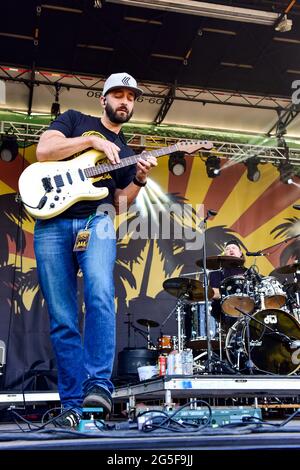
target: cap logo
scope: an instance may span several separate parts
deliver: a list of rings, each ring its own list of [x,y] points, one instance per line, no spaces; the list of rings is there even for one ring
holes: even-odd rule
[[[125,76],[122,80],[122,82],[125,86],[129,86],[130,77],[129,76]]]

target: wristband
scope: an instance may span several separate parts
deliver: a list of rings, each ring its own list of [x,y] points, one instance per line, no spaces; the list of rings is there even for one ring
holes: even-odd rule
[[[134,184],[140,187],[142,187],[146,186],[147,182],[148,181],[143,182],[139,181],[136,177],[137,176],[135,176],[132,181]]]

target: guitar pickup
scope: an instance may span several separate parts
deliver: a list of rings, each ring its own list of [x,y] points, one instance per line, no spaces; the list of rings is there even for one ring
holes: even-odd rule
[[[53,187],[51,183],[51,179],[49,177],[45,177],[41,179],[43,186],[46,192],[51,192],[53,189]]]
[[[66,174],[69,184],[73,184],[73,181],[70,173],[68,171]]]
[[[61,175],[55,175],[54,178],[55,184],[57,188],[62,187],[60,186],[64,186],[64,184],[63,179]]]

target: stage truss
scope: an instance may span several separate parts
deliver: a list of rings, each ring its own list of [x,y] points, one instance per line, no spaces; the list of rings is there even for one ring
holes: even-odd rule
[[[257,157],[261,162],[277,164],[286,159],[286,148],[280,147],[247,144],[221,141],[212,141],[214,147],[209,152],[217,155],[221,158],[226,158],[231,159],[236,163],[242,162],[251,157]],[[26,123],[24,122],[0,121],[0,134],[11,134],[15,135],[20,143],[37,143],[41,134],[48,128],[48,125]],[[137,152],[144,150],[154,150],[166,146],[170,146],[184,140],[183,138],[170,137],[153,135],[144,135],[136,133],[128,133],[124,132],[129,145],[137,150]],[[288,148],[289,155],[288,158],[290,163],[297,166],[300,166],[300,148]],[[201,154],[209,153],[201,150]],[[194,139],[187,139],[191,142],[194,142]]]

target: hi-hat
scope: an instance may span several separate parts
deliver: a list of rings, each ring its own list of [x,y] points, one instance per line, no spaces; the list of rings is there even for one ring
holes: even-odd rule
[[[148,319],[138,319],[137,322],[138,323],[143,326],[150,327],[158,327],[159,325],[159,323],[155,321]]]
[[[244,258],[237,257],[233,256],[211,256],[206,258],[206,265],[207,269],[212,270],[217,270],[223,268],[227,268],[240,267],[244,265]],[[203,259],[201,259],[196,261],[196,265],[200,267],[203,267]]]
[[[177,278],[173,278],[166,280],[163,284],[163,288],[170,294],[178,298],[181,297],[185,300],[196,302],[205,300],[205,292],[203,284],[198,280],[190,278],[179,277]],[[208,299],[212,298],[214,293],[211,287],[208,287]]]
[[[300,270],[300,263],[297,262],[292,264],[279,267],[273,270],[270,274],[270,276],[273,276],[277,274],[291,274],[295,273]]]

